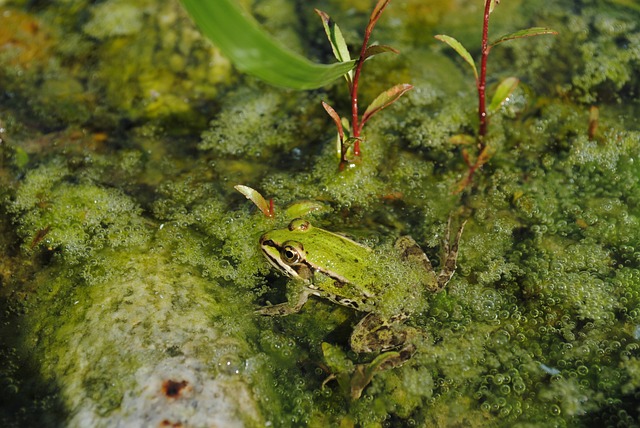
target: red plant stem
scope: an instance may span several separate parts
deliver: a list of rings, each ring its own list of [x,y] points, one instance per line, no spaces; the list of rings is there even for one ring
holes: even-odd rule
[[[376,5],[377,13],[374,12],[370,18],[364,34],[363,42],[361,47],[359,59],[355,69],[353,81],[351,88],[352,125],[353,133],[353,137],[355,138],[354,147],[354,155],[359,156],[360,154],[360,142],[359,138],[364,124],[359,122],[358,111],[358,97],[357,99],[359,81],[364,61],[363,59],[366,51],[371,34],[382,12],[390,0],[387,0],[378,10],[377,6],[380,6],[380,2]]]
[[[478,111],[479,119],[479,151],[485,147],[484,138],[487,132],[488,119],[486,109],[486,72],[487,60],[490,49],[488,42],[488,31],[491,1],[492,0],[485,0],[485,7],[483,21],[482,46],[479,82],[477,81],[479,101]]]
[[[360,153],[359,146],[359,138],[361,130],[359,123],[358,110],[358,100],[357,96],[359,79],[362,67],[360,60],[356,67],[353,80],[351,91],[352,122],[353,136],[355,138],[354,147],[354,154],[358,157]]]
[[[359,81],[364,61],[361,60],[364,56],[373,27],[370,23],[365,32],[363,43],[361,48],[360,55],[354,74],[351,90],[352,123],[353,135],[355,139],[354,146],[354,153],[356,156],[360,156],[359,139],[362,128],[361,124],[359,123],[358,110],[358,89]]]

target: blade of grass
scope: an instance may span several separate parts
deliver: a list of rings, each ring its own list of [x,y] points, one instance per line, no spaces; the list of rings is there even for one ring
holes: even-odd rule
[[[234,64],[240,70],[273,85],[300,90],[313,89],[324,86],[341,77],[355,67],[355,61],[342,62],[333,64],[317,64],[286,48],[263,30],[258,23],[233,0],[181,0],[183,5],[199,28]]]

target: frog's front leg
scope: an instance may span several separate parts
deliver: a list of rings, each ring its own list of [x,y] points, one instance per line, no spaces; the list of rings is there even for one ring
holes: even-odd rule
[[[299,312],[309,298],[313,291],[305,287],[299,293],[296,300],[293,304],[289,301],[274,305],[265,306],[259,309],[255,310],[256,314],[271,316],[284,316]]]
[[[369,313],[356,325],[350,338],[350,345],[353,351],[359,353],[383,352],[390,350],[397,350],[398,356],[387,360],[379,369],[383,370],[399,366],[408,360],[415,353],[416,347],[410,340],[419,333],[416,329],[407,326],[402,323],[406,318],[405,314],[386,319],[377,314]]]

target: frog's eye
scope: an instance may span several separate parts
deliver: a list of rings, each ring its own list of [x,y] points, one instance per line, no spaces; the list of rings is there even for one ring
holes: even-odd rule
[[[280,251],[280,255],[283,261],[289,265],[293,265],[301,262],[304,258],[303,252],[301,244],[297,244],[297,245],[293,243],[289,244],[285,243]]]

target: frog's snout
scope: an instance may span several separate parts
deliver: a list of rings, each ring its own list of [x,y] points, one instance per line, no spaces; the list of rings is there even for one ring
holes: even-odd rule
[[[259,240],[259,244],[261,247],[268,246],[275,246],[274,242],[269,238],[267,233],[266,233],[262,235]]]

